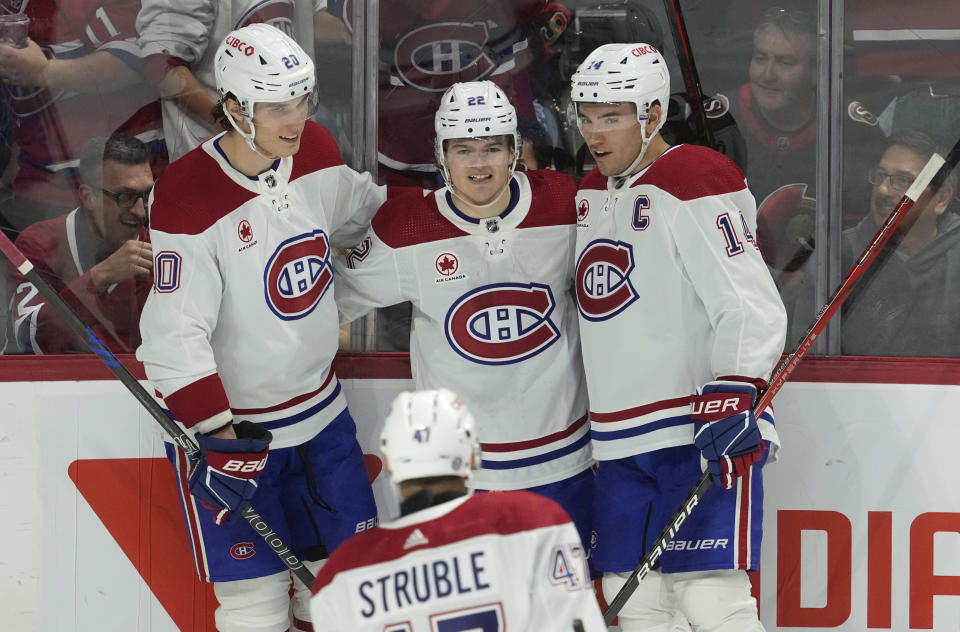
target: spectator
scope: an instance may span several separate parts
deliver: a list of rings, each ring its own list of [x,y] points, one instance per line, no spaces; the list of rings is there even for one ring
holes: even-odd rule
[[[812,14],[797,8],[774,7],[764,11],[753,35],[753,51],[749,66],[749,81],[740,88],[734,106],[734,113],[745,138],[747,150],[747,183],[758,203],[757,237],[763,256],[782,292],[808,263],[815,247],[817,197],[816,176],[818,167],[817,138],[817,51],[816,20]],[[844,127],[844,173],[861,174],[866,170],[869,157],[883,136],[876,126],[850,121]],[[866,195],[867,190],[858,177],[844,182],[843,207],[853,221],[862,216],[852,211]],[[790,331],[795,330],[794,316],[804,326],[813,314],[791,313]],[[796,340],[790,335],[788,345]]]
[[[208,0],[189,2],[174,0],[144,0],[136,23],[144,58],[144,72],[149,82],[158,86],[162,99],[164,129],[171,162],[179,158],[219,131],[212,113],[217,103],[214,62],[217,46],[230,31],[255,23],[265,23],[275,27],[303,45],[304,37],[298,37],[297,25],[310,23],[308,17],[313,14],[313,7],[303,0],[266,3],[247,0],[237,3]],[[308,42],[304,49],[312,51],[312,43]]]
[[[949,208],[956,189],[956,177],[953,173],[935,195],[928,192],[921,196],[845,302],[842,309],[841,350],[844,354],[861,355],[955,357],[960,355],[960,294],[955,283],[960,276],[960,217]],[[841,266],[845,274],[865,248],[934,151],[946,155],[931,136],[917,130],[901,130],[891,136],[867,178],[872,185],[867,214],[857,225],[843,232]],[[814,265],[810,265],[784,288],[784,300],[791,313],[813,314]],[[788,336],[799,340],[810,320],[791,319],[792,328]]]
[[[19,148],[19,168],[14,183],[14,197],[1,203],[0,214],[5,218],[8,229],[21,230],[32,222],[55,217],[80,204],[76,162],[87,140],[117,131],[133,135],[149,145],[156,170],[166,162],[157,93],[144,84],[140,72],[140,51],[134,36],[134,21],[140,2],[128,0],[73,0],[66,2],[33,0],[22,3],[22,11],[31,18],[28,46],[22,50],[0,43],[0,78],[17,121],[15,140]]]
[[[37,271],[77,313],[104,344],[114,352],[133,352],[140,343],[139,316],[150,289],[153,257],[146,226],[147,218],[146,201],[154,182],[150,167],[150,154],[144,143],[126,134],[116,133],[108,137],[96,137],[86,144],[79,159],[81,205],[65,215],[33,224],[23,231],[15,244],[33,263]],[[87,348],[58,317],[35,287],[13,270],[8,281],[12,296],[4,353],[60,353],[78,351],[86,352]]]
[[[470,494],[466,484],[477,464],[479,448],[472,418],[465,405],[448,389],[402,393],[395,399],[381,435],[381,445],[392,481],[400,487],[402,518],[353,537],[332,555],[327,566],[318,574],[311,603],[314,621],[323,621],[325,632],[380,632],[384,630],[512,630],[534,632],[572,630],[577,619],[587,632],[601,632],[606,630],[591,588],[584,551],[569,518],[556,503],[530,493]]]
[[[953,174],[936,193],[924,192],[891,239],[891,243],[878,257],[844,305],[841,349],[844,354],[862,355],[960,357],[960,293],[957,282],[960,277],[960,217],[948,210],[956,189],[956,178]],[[903,130],[893,135],[876,166],[870,172],[869,180],[872,185],[868,213],[859,224],[842,234],[842,266],[846,271],[866,246],[934,152],[945,156],[947,152],[925,133],[914,130]]]
[[[553,158],[554,149],[546,132],[542,125],[537,121],[528,117],[520,116],[518,120],[518,132],[522,141],[521,148],[521,155],[518,164],[531,171],[541,169],[554,168]]]
[[[450,0],[394,0],[380,3],[381,72],[379,79],[378,127],[380,172],[383,180],[391,184],[423,186],[432,190],[442,185],[433,158],[433,134],[421,132],[432,127],[434,114],[444,91],[454,83],[488,79],[503,89],[520,115],[537,118],[536,100],[552,100],[550,95],[538,94],[532,80],[543,70],[538,64],[534,73],[534,46],[547,47],[558,39],[567,27],[570,13],[562,4],[545,0],[495,0],[478,5]],[[352,7],[350,0],[329,0],[326,10],[349,26]],[[342,36],[334,30],[330,38],[335,41]],[[547,50],[545,57],[552,55],[552,50]]]
[[[740,88],[736,101],[736,116],[744,131],[748,154],[747,175],[751,190],[758,200],[762,200],[776,188],[789,182],[815,183],[817,56],[815,25],[813,17],[805,11],[775,7],[764,12],[761,21],[754,31],[753,51],[749,66],[749,81]]]

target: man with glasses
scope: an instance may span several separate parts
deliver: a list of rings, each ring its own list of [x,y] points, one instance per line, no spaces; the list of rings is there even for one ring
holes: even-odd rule
[[[891,239],[846,301],[842,310],[841,353],[853,355],[960,357],[960,294],[957,290],[957,280],[960,276],[960,218],[950,208],[956,189],[955,173],[950,175],[937,193],[925,192],[905,217]],[[842,270],[848,270],[889,215],[934,152],[945,155],[944,147],[926,133],[911,129],[894,133],[865,179],[872,185],[866,215],[858,224],[842,232]],[[789,313],[812,313],[815,257],[803,272],[795,289],[784,298]]]
[[[899,226],[889,245],[878,257],[867,276],[845,303],[842,324],[841,349],[844,354],[871,355],[956,357],[960,354],[960,293],[957,282],[960,277],[960,217],[949,209],[956,189],[955,172],[936,193],[925,192]],[[868,178],[872,186],[868,215],[856,226],[843,232],[842,268],[847,269],[871,239],[934,152],[945,155],[944,149],[930,135],[914,130],[903,130],[894,134]]]
[[[94,138],[83,148],[79,163],[79,207],[62,216],[32,224],[21,233],[15,243],[33,263],[39,273],[78,314],[104,344],[116,353],[132,353],[140,343],[139,316],[150,289],[153,257],[148,234],[146,201],[154,182],[150,166],[150,152],[141,140],[116,132],[111,136]],[[60,353],[87,350],[87,346],[62,324],[34,286],[14,270],[8,280],[8,288],[12,294],[4,353]]]

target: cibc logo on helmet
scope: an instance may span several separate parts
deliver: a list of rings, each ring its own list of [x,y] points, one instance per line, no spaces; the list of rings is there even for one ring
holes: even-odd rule
[[[242,52],[247,56],[252,56],[255,52],[254,47],[238,39],[237,37],[230,35],[225,40],[225,44]]]

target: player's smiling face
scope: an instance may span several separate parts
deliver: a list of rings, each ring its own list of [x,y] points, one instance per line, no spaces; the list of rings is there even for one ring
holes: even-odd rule
[[[627,169],[637,157],[643,142],[641,125],[637,119],[636,106],[632,103],[578,103],[578,124],[587,146],[601,173],[608,177],[617,175]]]
[[[471,204],[485,205],[502,193],[507,184],[514,158],[514,152],[509,137],[505,136],[453,139],[446,141],[445,158],[455,192]]]
[[[302,133],[309,113],[309,96],[305,95],[285,102],[275,103],[256,103],[253,121],[255,126],[255,141],[263,153],[270,156],[279,157],[293,156],[299,150]]]

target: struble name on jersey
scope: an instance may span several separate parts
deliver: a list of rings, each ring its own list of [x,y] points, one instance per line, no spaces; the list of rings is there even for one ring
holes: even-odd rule
[[[353,579],[352,600],[363,619],[371,619],[392,613],[402,608],[430,602],[438,602],[470,594],[496,590],[494,574],[489,570],[489,556],[487,549],[463,550],[439,557],[434,550],[432,555],[417,555],[407,562],[398,561],[390,572],[374,577]]]

